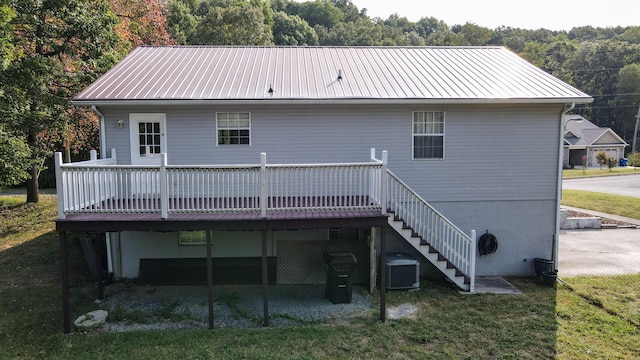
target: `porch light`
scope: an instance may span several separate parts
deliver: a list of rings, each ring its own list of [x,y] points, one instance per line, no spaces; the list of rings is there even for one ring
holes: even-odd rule
[[[124,122],[122,119],[118,119],[120,120],[117,120],[116,124],[117,128],[123,128]]]

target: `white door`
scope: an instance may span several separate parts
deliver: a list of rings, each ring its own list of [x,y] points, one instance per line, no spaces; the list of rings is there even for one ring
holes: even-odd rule
[[[132,113],[129,115],[130,129],[131,160],[132,165],[160,165],[160,153],[167,153],[166,146],[166,138],[165,134],[166,118],[164,113]]]

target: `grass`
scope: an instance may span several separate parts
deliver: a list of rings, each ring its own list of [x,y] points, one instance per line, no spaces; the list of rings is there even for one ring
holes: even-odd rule
[[[623,216],[635,219],[640,219],[640,200],[636,198],[617,195],[600,193],[578,190],[563,190],[561,204],[564,205],[593,210],[611,214]]]
[[[604,168],[589,168],[584,171],[581,169],[567,169],[563,170],[563,177],[564,179],[584,177],[611,176],[613,175],[630,174],[640,174],[640,168],[624,167],[613,167],[610,172],[607,166],[602,167]]]
[[[173,330],[118,333],[62,334],[62,324],[60,290],[55,261],[46,266],[40,266],[46,254],[55,259],[57,254],[57,239],[52,229],[55,216],[55,201],[48,199],[37,205],[26,205],[12,197],[0,196],[0,221],[3,225],[0,237],[0,297],[0,359],[110,359],[134,358],[145,359],[350,359],[354,358],[415,359],[581,359],[604,358],[621,359],[640,358],[640,275],[562,279],[566,282],[554,288],[543,286],[536,279],[508,278],[524,295],[461,295],[449,283],[424,280],[419,291],[389,291],[387,297],[389,307],[409,302],[419,307],[419,316],[414,319],[393,320],[381,325],[375,309],[352,320],[350,324],[303,324],[299,327],[201,330]],[[95,291],[91,283],[80,279],[72,283],[71,308],[75,317],[90,308]],[[160,316],[169,316],[178,304],[168,301]],[[137,315],[121,308],[119,316],[136,320]],[[47,281],[21,281],[30,277]]]

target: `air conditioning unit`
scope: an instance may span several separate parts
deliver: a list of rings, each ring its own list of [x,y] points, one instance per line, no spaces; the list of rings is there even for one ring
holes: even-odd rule
[[[388,252],[386,255],[386,289],[412,289],[420,287],[419,279],[420,279],[419,261],[408,254],[397,252]]]

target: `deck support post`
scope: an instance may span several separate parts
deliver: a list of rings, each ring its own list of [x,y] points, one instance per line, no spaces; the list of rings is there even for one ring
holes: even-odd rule
[[[207,230],[206,233],[206,250],[207,282],[208,304],[208,328],[213,330],[214,326],[213,291],[213,275],[212,252],[211,246],[212,244],[211,235],[211,231]]]
[[[69,277],[68,256],[67,233],[61,230],[58,234],[60,243],[61,278],[62,292],[63,323],[64,334],[69,334],[71,331],[70,297],[69,288]]]
[[[104,289],[103,266],[103,260],[102,255],[104,247],[104,242],[106,241],[106,237],[105,233],[100,233],[96,235],[95,242],[95,246],[94,246],[96,253],[96,276],[98,288],[98,292],[97,297],[100,301],[104,299]]]
[[[380,230],[381,256],[380,254],[380,311],[380,319],[383,324],[386,320],[386,256],[386,227],[381,227]]]
[[[269,324],[269,312],[268,289],[268,273],[267,250],[267,230],[263,228],[262,233],[262,281],[263,303],[263,326],[268,328]]]
[[[377,259],[376,252],[376,236],[377,228],[371,226],[370,231],[369,247],[370,253],[370,264],[369,293],[371,294],[374,292],[376,284],[377,274],[376,257]]]

